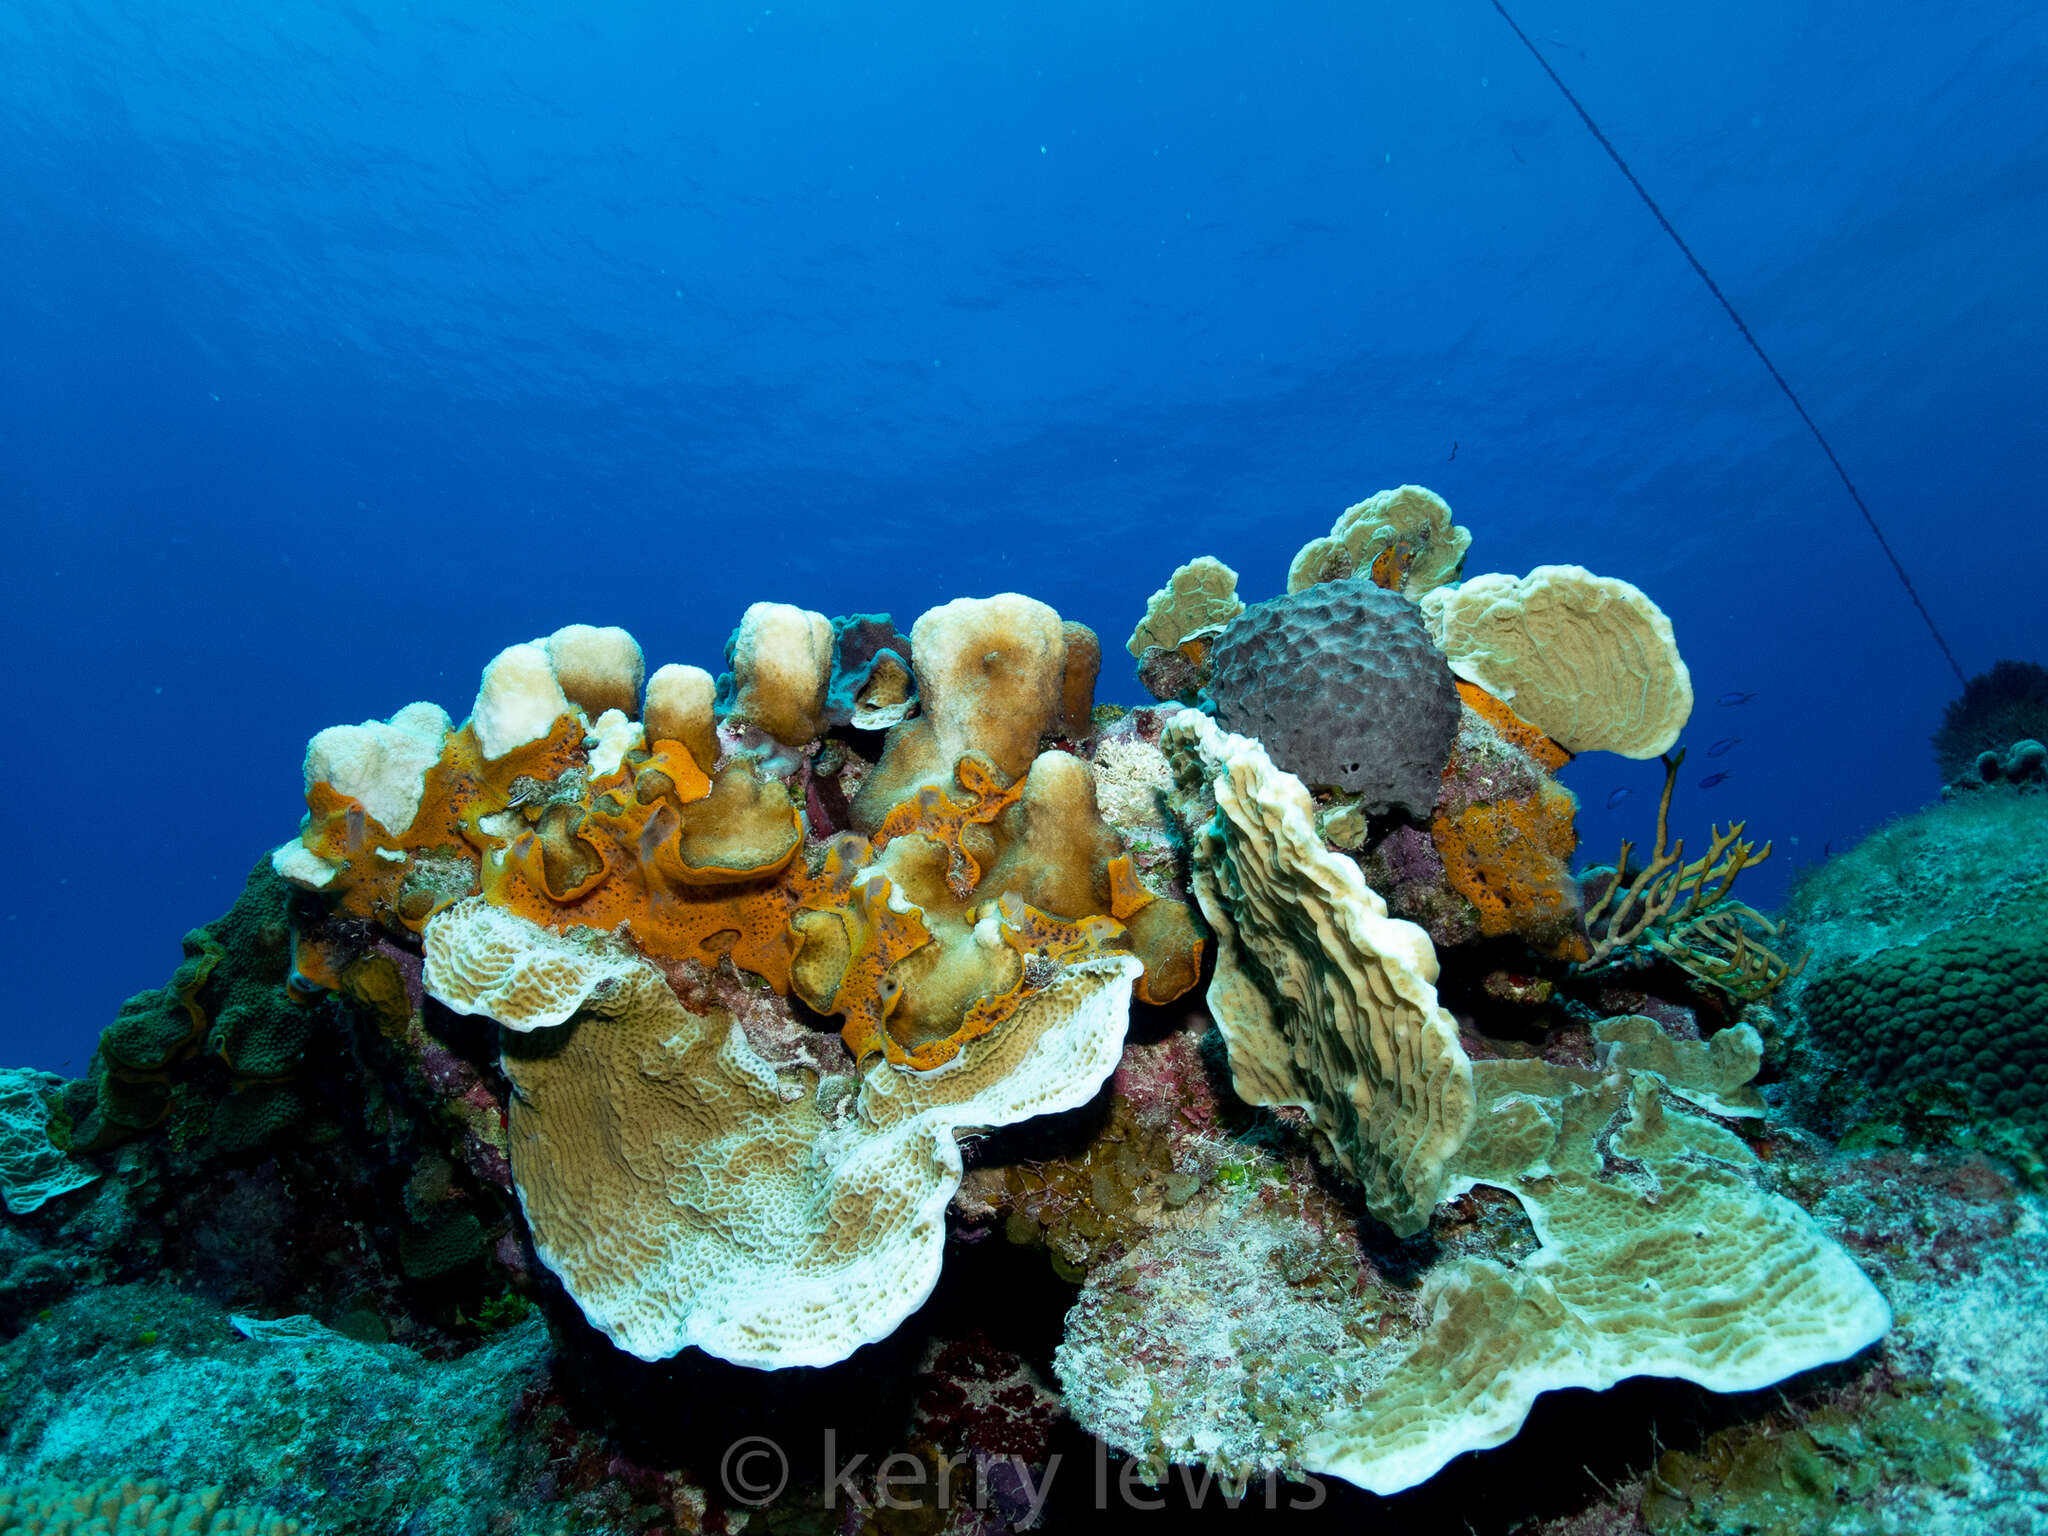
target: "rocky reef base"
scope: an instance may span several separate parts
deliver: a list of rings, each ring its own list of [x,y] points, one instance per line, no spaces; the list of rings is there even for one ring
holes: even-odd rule
[[[143,1531],[136,1509],[185,1508],[194,1528],[363,1533],[1002,1532],[1131,1522],[1426,1532],[2034,1532],[2048,1522],[2048,1358],[2030,1343],[2048,1320],[2048,1206],[2037,1137],[1941,1083],[1901,1082],[1838,1048],[1810,1000],[1838,992],[1854,968],[1977,921],[2025,889],[1986,872],[1981,851],[2048,801],[1977,797],[1917,814],[1803,880],[1788,918],[1822,963],[1749,1017],[1766,1037],[1765,1118],[1745,1131],[1768,1188],[1796,1203],[1871,1276],[1895,1314],[1891,1333],[1860,1355],[1755,1393],[1723,1394],[1654,1379],[1545,1395],[1512,1442],[1458,1458],[1425,1484],[1385,1499],[1333,1479],[1260,1473],[1315,1416],[1332,1360],[1358,1340],[1420,1326],[1425,1276],[1447,1255],[1523,1255],[1535,1240],[1516,1202],[1480,1186],[1450,1203],[1425,1235],[1402,1242],[1361,1216],[1355,1185],[1322,1163],[1295,1118],[1240,1102],[1209,1017],[1198,1005],[1138,1009],[1122,1066],[1089,1106],[971,1142],[937,1292],[896,1334],[827,1369],[755,1372],[694,1353],[651,1365],[613,1350],[535,1260],[492,1143],[505,1084],[474,1022],[368,984],[323,1002],[289,1117],[252,1147],[215,1130],[231,1081],[181,1086],[156,1132],[68,1162],[75,1188],[11,1144],[1,1164],[15,1212],[0,1231],[0,1530],[31,1529],[29,1509],[95,1506]],[[1081,1374],[1129,1320],[1160,1317],[1162,1299],[1205,1357],[1132,1360],[1144,1382],[1180,1381],[1186,1394],[1129,1411],[1112,1372]],[[1460,1015],[1473,1053],[1585,1054],[1570,1021],[1515,1041]],[[1942,886],[1941,862],[1961,858],[1976,872],[1947,915],[1896,898]],[[19,1073],[62,1139],[76,1086]],[[244,905],[283,900],[259,869]],[[1080,1427],[1117,1425],[1113,1448]]]

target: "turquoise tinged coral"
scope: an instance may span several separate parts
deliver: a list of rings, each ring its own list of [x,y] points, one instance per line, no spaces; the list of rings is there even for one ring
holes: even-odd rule
[[[100,1177],[98,1170],[80,1163],[52,1143],[49,1130],[49,1106],[65,1079],[29,1068],[0,1068],[0,1188],[8,1212],[17,1216],[30,1214],[57,1196],[85,1186]]]

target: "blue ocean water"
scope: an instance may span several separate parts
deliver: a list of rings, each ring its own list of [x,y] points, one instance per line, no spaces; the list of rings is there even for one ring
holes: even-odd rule
[[[1228,560],[1253,598],[1280,591],[1289,557],[1352,500],[1407,480],[1435,487],[1476,534],[1469,572],[1575,561],[1640,584],[1671,614],[1700,694],[1678,828],[1741,815],[1779,848],[1749,894],[1770,897],[1792,868],[1936,791],[1927,738],[1955,681],[1805,427],[1491,5],[985,4],[548,7],[523,4],[11,0],[0,23],[0,487],[10,878],[0,909],[0,1022],[7,1060],[78,1069],[122,998],[167,976],[182,932],[224,910],[253,860],[296,828],[305,738],[428,697],[463,715],[485,659],[569,621],[625,624],[655,663],[710,664],[750,600],[911,617],[947,597],[1020,589],[1099,629],[1110,655],[1102,697],[1142,699],[1119,648],[1151,589],[1196,553]],[[2048,268],[2048,14],[2028,4],[1729,4],[1690,11],[1526,0],[1519,17],[1742,309],[1854,474],[1966,668],[2047,653],[2042,271]],[[1594,755],[1571,768],[1589,854],[1647,831],[1660,769]]]

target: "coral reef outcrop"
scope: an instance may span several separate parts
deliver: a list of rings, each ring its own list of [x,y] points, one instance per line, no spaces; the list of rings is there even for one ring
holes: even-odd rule
[[[1458,582],[1470,537],[1433,493],[1404,486],[1354,506],[1295,559],[1287,594],[1243,608],[1227,566],[1193,560],[1156,597],[1128,647],[1162,708],[1098,705],[1095,633],[1016,592],[941,604],[909,626],[764,602],[743,610],[722,676],[647,659],[625,631],[574,624],[494,657],[462,722],[429,703],[316,735],[305,759],[306,819],[161,989],[130,1000],[81,1081],[14,1072],[0,1087],[0,1486],[90,1489],[112,1522],[192,1488],[326,1532],[626,1536],[751,1529],[978,1536],[1085,1522],[1090,1501],[1178,1511],[1298,1495],[1344,1528],[1608,1531],[1983,1529],[2048,1497],[2031,1445],[2048,1410],[2048,1376],[2009,1340],[2041,1321],[2043,1055],[2040,796],[2012,737],[1947,800],[1802,877],[1783,921],[1730,893],[1763,853],[1735,822],[1689,856],[1669,835],[1670,765],[1655,845],[1574,876],[1576,800],[1557,778],[1576,750],[1665,753],[1691,706],[1670,626],[1642,593],[1569,566]]]
[[[953,1133],[1071,1107],[1089,1098],[1113,1064],[1131,992],[1162,1004],[1197,984],[1206,938],[1182,899],[1148,887],[1098,809],[1090,764],[1045,742],[1089,737],[1099,651],[1091,631],[1015,594],[947,604],[921,617],[908,642],[918,714],[895,725],[854,792],[829,809],[814,784],[833,719],[882,708],[873,691],[901,640],[882,618],[833,622],[787,605],[754,604],[733,637],[713,746],[647,735],[647,719],[702,738],[702,684],[668,667],[655,672],[639,722],[616,706],[644,669],[623,631],[584,631],[509,649],[487,668],[473,721],[459,729],[417,705],[366,739],[404,738],[402,795],[386,773],[349,779],[407,813],[398,832],[326,778],[310,782],[305,830],[272,861],[326,907],[298,925],[297,983],[342,992],[371,934],[421,950],[424,995],[508,1030],[511,1171],[539,1252],[596,1325],[643,1359],[692,1346],[751,1364],[820,1364],[889,1332],[931,1287],[942,1243],[937,1217],[960,1174]],[[797,1050],[808,1085],[740,1049],[735,1013],[796,1038],[807,1034],[779,998],[843,1020],[835,1051]],[[686,1007],[713,973],[765,983],[768,998]],[[558,650],[579,658],[574,677],[542,677]],[[431,758],[411,745],[437,724],[444,733]],[[566,1035],[515,1048],[512,1035]]]

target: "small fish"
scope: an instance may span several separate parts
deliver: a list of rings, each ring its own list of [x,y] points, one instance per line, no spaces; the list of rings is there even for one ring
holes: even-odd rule
[[[1739,706],[1758,696],[1758,691],[1743,692],[1731,691],[1720,696],[1717,700],[1717,704],[1724,707]]]
[[[1612,810],[1616,808],[1631,795],[1631,790],[1625,786],[1611,792],[1606,801],[1606,808]]]
[[[1707,775],[1700,780],[1697,786],[1701,789],[1710,789],[1724,782],[1732,776],[1732,771],[1722,771]]]
[[[1728,737],[1715,742],[1707,748],[1706,756],[1711,757],[1721,757],[1743,741],[1741,737]]]
[[[1453,446],[1446,462],[1455,460],[1458,450],[1458,441],[1454,440]]]

